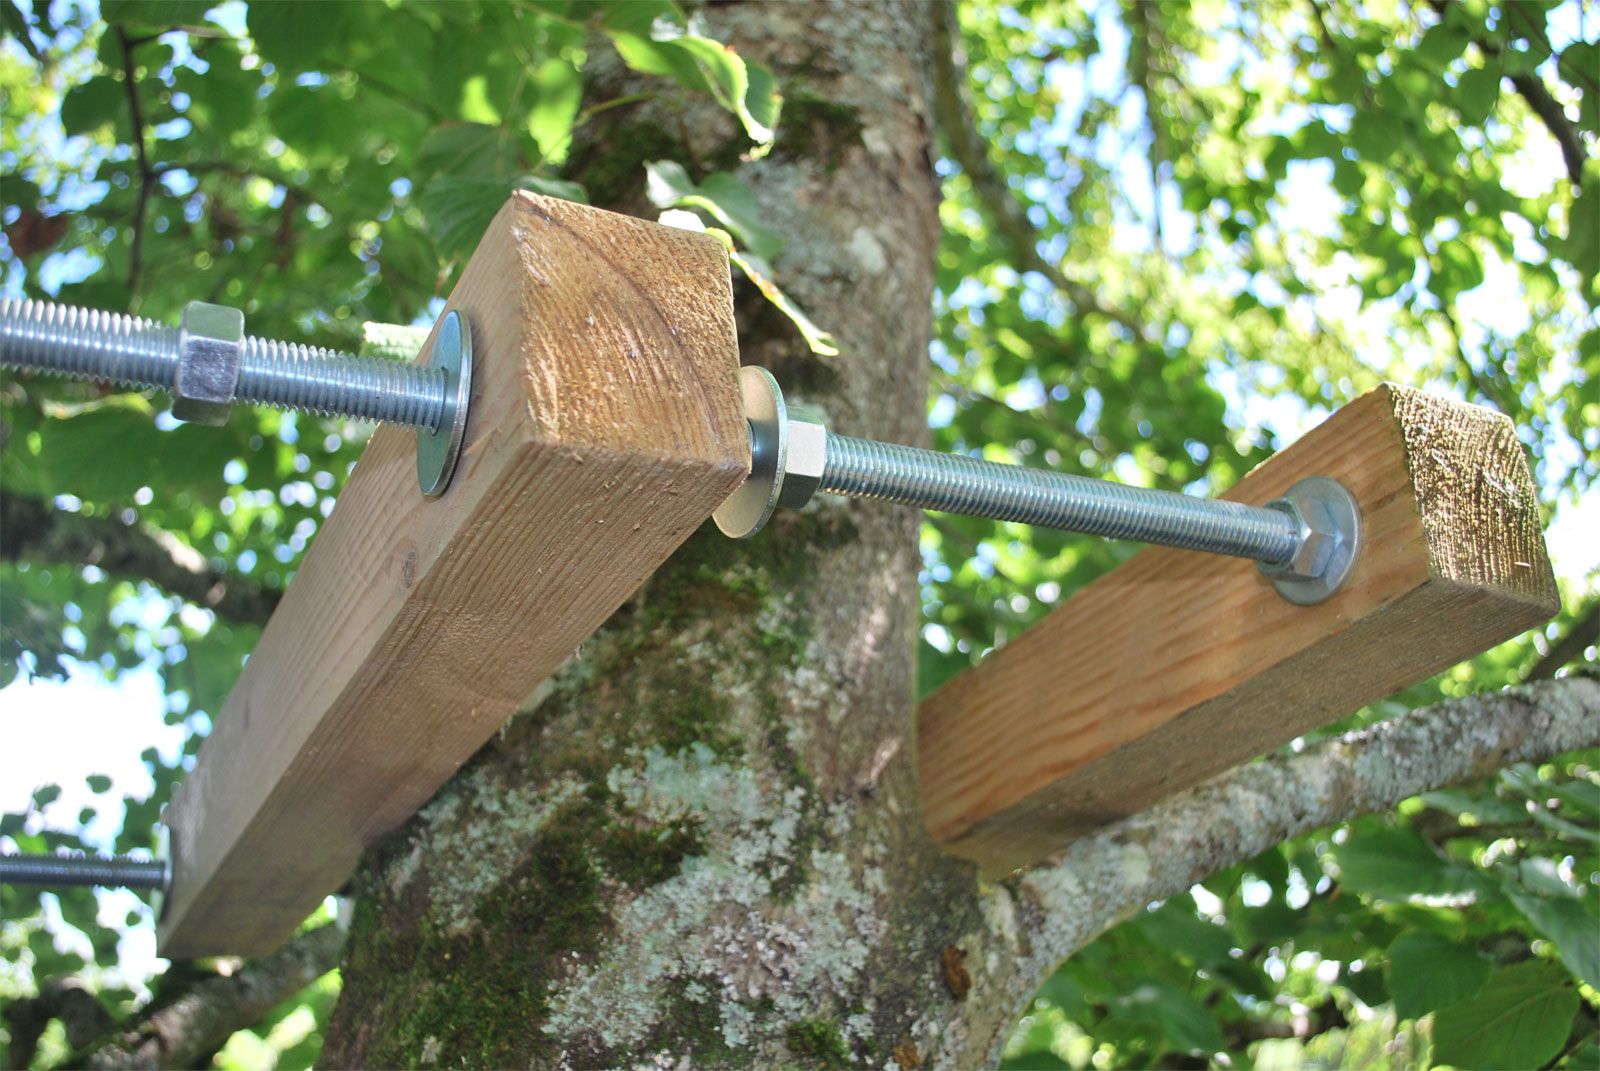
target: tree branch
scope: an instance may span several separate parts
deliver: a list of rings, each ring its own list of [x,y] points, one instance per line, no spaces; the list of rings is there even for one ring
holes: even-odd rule
[[[1560,147],[1569,177],[1574,187],[1582,186],[1585,153],[1577,128],[1567,118],[1563,109],[1540,79],[1530,73],[1522,73],[1508,76],[1511,83],[1536,115],[1545,125]]]
[[[1012,977],[1018,1006],[1067,958],[1115,924],[1149,904],[1180,893],[1215,872],[1302,833],[1393,806],[1420,793],[1484,777],[1513,762],[1541,760],[1572,749],[1600,745],[1600,679],[1574,676],[1440,703],[1310,747],[1297,754],[1282,754],[1242,767],[1072,844],[1054,861],[1027,872],[1021,880],[1026,954]]]
[[[156,534],[108,517],[88,517],[52,508],[48,503],[9,491],[0,497],[0,561],[32,560],[92,565],[119,576],[145,579],[168,592],[214,612],[223,619],[242,624],[265,624],[281,596],[278,591],[210,567],[202,555],[163,533]]]
[[[150,164],[146,142],[147,130],[135,77],[136,66],[133,54],[135,45],[119,24],[116,29],[123,60],[125,90],[128,98],[133,141],[139,173],[139,180],[131,236],[128,284],[129,297],[136,297],[141,285],[144,231],[150,194],[156,175]]]
[[[1526,680],[1531,681],[1549,679],[1559,670],[1580,657],[1589,646],[1600,644],[1600,601],[1596,601],[1566,635],[1556,640],[1528,672]]]
[[[37,996],[15,1000],[1,1013],[10,1034],[7,1056],[7,1068],[26,1069],[31,1065],[41,1036],[51,1021],[61,1019],[68,1043],[75,1047],[86,1045],[103,1036],[115,1025],[111,1016],[96,996],[74,978],[54,978],[43,981]]]
[[[335,921],[304,933],[274,954],[248,961],[231,975],[213,977],[126,1027],[89,1053],[71,1058],[70,1065],[92,1069],[126,1069],[187,1068],[225,1042],[232,1033],[257,1023],[266,1013],[336,967],[347,935],[344,927]]]
[[[1582,186],[1585,151],[1577,127],[1568,120],[1563,108],[1540,79],[1530,72],[1506,76],[1534,113],[1546,127],[1560,147],[1569,178],[1575,188]],[[1503,51],[1499,44],[1484,37],[1474,38],[1476,44],[1488,57],[1497,58]],[[1533,31],[1543,36],[1543,32],[1526,19],[1515,2],[1503,7],[1506,17],[1515,14]],[[1447,0],[1430,0],[1430,6],[1442,19],[1448,15]],[[1531,43],[1535,38],[1530,34],[1527,38]]]
[[[966,79],[952,0],[938,0],[933,4],[936,39],[934,46],[934,100],[936,120],[954,158],[970,181],[983,213],[1004,242],[1019,270],[1039,272],[1080,310],[1117,323],[1140,341],[1149,341],[1143,324],[1125,312],[1106,305],[1086,286],[1067,278],[1059,268],[1045,259],[1038,251],[1039,235],[988,155],[986,146],[978,137],[975,119],[965,96]]]

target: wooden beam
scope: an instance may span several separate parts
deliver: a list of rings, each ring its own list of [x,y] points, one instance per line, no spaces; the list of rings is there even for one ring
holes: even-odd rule
[[[246,666],[168,814],[176,873],[158,936],[164,956],[262,953],[276,946],[351,873],[362,851],[408,818],[742,481],[749,468],[748,434],[736,381],[738,361],[727,256],[712,238],[521,192],[498,213],[448,302],[466,316],[473,336],[475,379],[463,459],[446,494],[430,501],[418,491],[413,433],[385,426],[376,432]]]
[[[1301,608],[1281,599],[1248,561],[1161,548],[1147,550],[1078,593],[1027,632],[929,697],[919,709],[919,768],[926,823],[948,850],[976,861],[990,877],[1038,861],[1099,825],[1135,812],[1550,619],[1560,606],[1543,539],[1536,492],[1511,421],[1490,411],[1387,385],[1346,406],[1296,444],[1266,462],[1223,497],[1258,504],[1279,496],[1298,478],[1315,474],[1333,476],[1354,492],[1363,512],[1366,548],[1346,587],[1322,605]]]

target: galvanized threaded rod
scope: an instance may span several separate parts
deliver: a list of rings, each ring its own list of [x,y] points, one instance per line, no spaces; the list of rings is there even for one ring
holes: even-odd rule
[[[248,335],[244,340],[235,400],[320,414],[439,430],[446,409],[447,379],[444,369],[350,354]],[[0,299],[0,367],[105,381],[121,386],[172,391],[180,358],[179,329],[152,320],[72,306],[31,300]]]
[[[0,853],[0,884],[44,886],[96,886],[162,890],[167,878],[167,864],[161,861],[142,860],[123,856],[101,857]]]
[[[1122,485],[1117,483],[828,433],[819,491],[888,501],[922,508],[1247,558],[1273,565],[1291,562],[1301,544],[1300,523],[1282,510]]]
[[[1255,560],[1281,596],[1299,605],[1310,605],[1332,596],[1350,575],[1362,547],[1360,507],[1347,488],[1324,475],[1303,476],[1272,502],[1259,506],[1126,486],[1118,483],[834,434],[828,431],[820,414],[788,406],[772,374],[754,365],[740,370],[740,393],[750,434],[751,469],[744,482],[712,515],[725,535],[746,539],[763,529],[776,508],[801,509],[818,491],[880,500],[928,509]]]

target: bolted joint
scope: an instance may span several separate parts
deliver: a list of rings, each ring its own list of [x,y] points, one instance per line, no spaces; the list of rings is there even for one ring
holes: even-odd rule
[[[763,368],[747,366],[740,369],[741,396],[750,432],[752,467],[749,476],[712,516],[719,529],[731,538],[747,538],[762,530],[776,507],[799,508],[809,501],[823,481],[828,433],[818,414],[806,408],[787,406],[775,378]]]
[[[244,318],[241,310],[194,300],[184,307],[179,335],[179,353],[173,380],[173,415],[181,420],[211,425],[221,425],[227,422],[237,390],[244,356]]]
[[[821,412],[809,406],[791,405],[788,409],[788,444],[783,471],[779,473],[776,504],[782,508],[798,509],[806,505],[818,490],[824,474],[828,433]]]
[[[1267,507],[1286,513],[1295,520],[1301,532],[1294,556],[1282,563],[1260,562],[1260,569],[1284,598],[1299,605],[1310,605],[1323,601],[1342,586],[1350,574],[1359,555],[1361,540],[1360,510],[1353,496],[1343,485],[1328,477],[1314,476],[1297,481],[1282,498],[1268,503]]]

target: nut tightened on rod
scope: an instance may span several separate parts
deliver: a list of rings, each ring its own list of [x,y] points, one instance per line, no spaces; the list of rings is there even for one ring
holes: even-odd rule
[[[1330,596],[1347,579],[1360,549],[1360,513],[1348,491],[1334,480],[1316,476],[1297,483],[1283,498],[1261,507],[1131,487],[1110,482],[832,434],[817,417],[788,408],[775,379],[762,368],[741,369],[741,390],[751,435],[752,473],[713,516],[726,535],[741,539],[760,531],[777,507],[799,508],[818,491],[889,501],[916,507],[1253,559],[1285,598],[1299,604],[1315,603]]]
[[[130,388],[156,388],[173,394],[173,414],[180,419],[209,424],[223,424],[236,401],[354,419],[399,424],[417,428],[419,481],[426,494],[441,494],[448,482],[464,437],[471,382],[471,336],[459,313],[451,310],[437,328],[426,365],[364,357],[244,334],[243,312],[224,306],[191,301],[178,328],[141,318],[42,301],[0,299],[0,367],[98,380]]]

